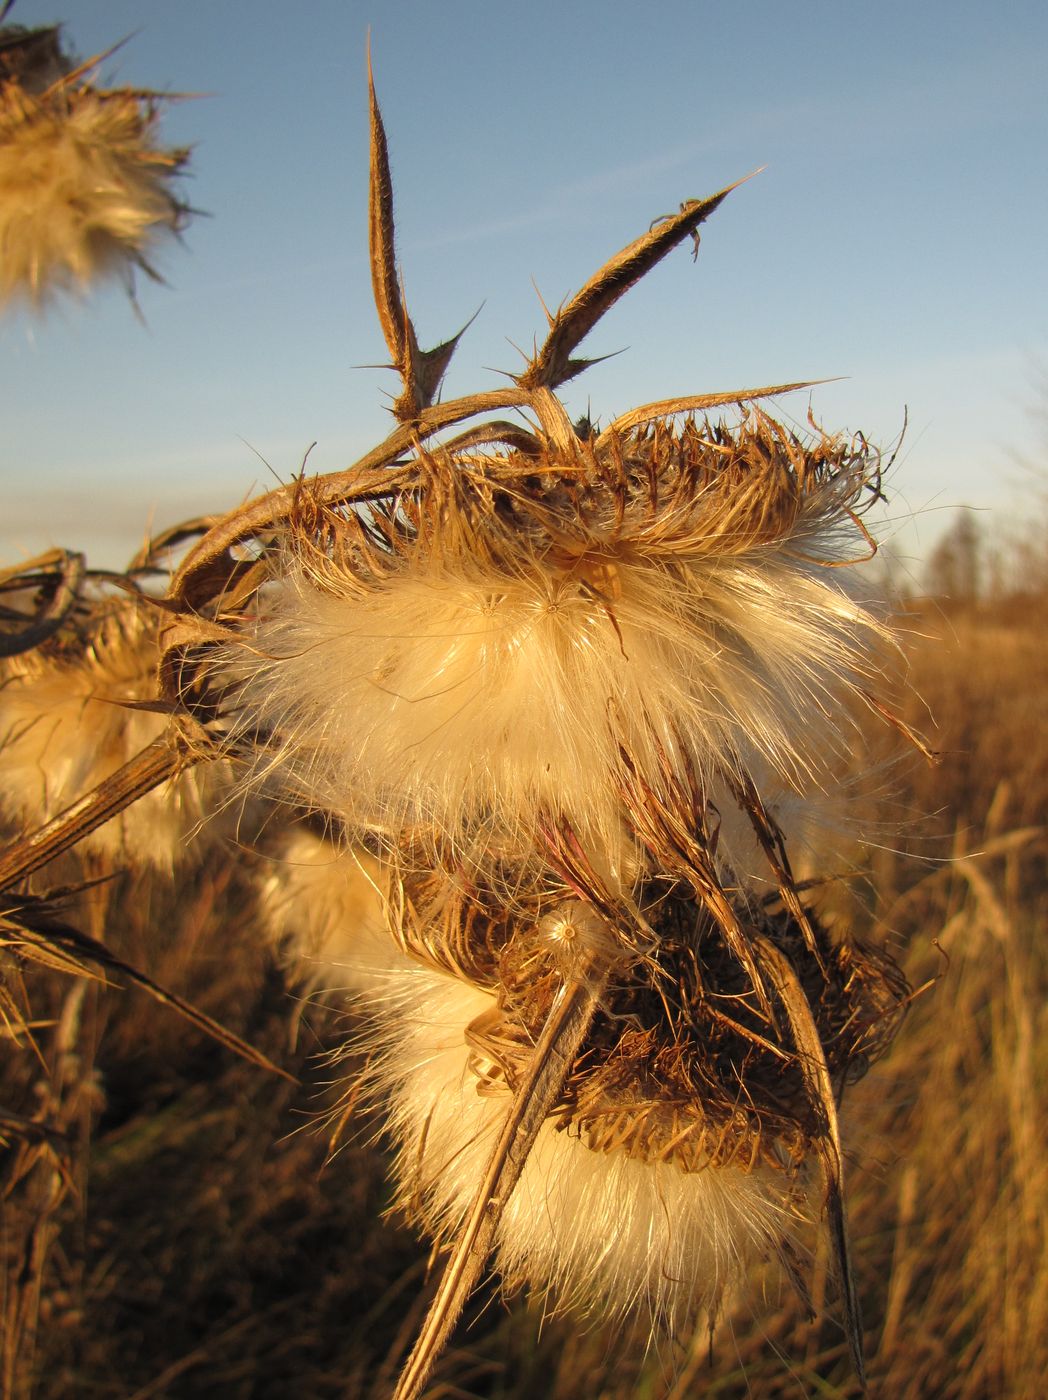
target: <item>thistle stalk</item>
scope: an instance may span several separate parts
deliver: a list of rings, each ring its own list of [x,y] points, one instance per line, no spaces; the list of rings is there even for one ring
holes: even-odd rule
[[[562,984],[515,1093],[506,1111],[505,1120],[472,1209],[458,1235],[417,1340],[399,1378],[392,1400],[418,1400],[489,1255],[503,1210],[517,1182],[541,1126],[556,1107],[580,1047],[590,1026],[611,966],[607,957],[599,953],[583,953],[577,973]]]

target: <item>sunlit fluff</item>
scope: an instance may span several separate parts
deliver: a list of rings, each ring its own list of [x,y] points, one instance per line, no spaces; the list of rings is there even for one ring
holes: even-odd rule
[[[357,852],[344,851],[302,829],[282,840],[263,895],[270,934],[301,957],[301,971],[313,987],[352,994],[361,1019],[351,1047],[366,1060],[365,1095],[380,1105],[395,1148],[394,1171],[400,1205],[425,1229],[443,1240],[451,1238],[469,1210],[505,1113],[509,1094],[493,1085],[469,1028],[491,1017],[498,1003],[494,993],[426,967],[400,951],[389,934],[388,887],[379,865]],[[626,1319],[681,1337],[727,1302],[755,1262],[778,1251],[795,1230],[805,1197],[798,1177],[764,1168],[750,1170],[721,1166],[686,1172],[675,1162],[648,1161],[622,1151],[594,1152],[573,1132],[545,1123],[503,1215],[496,1242],[496,1265],[508,1287],[525,1287],[555,1308]]]
[[[338,814],[353,829],[391,833],[436,831],[465,847],[478,840],[516,858],[537,849],[542,821],[562,816],[622,879],[633,877],[620,800],[624,754],[654,789],[668,777],[711,794],[748,772],[801,792],[819,783],[852,727],[847,695],[861,688],[882,629],[849,595],[832,563],[863,545],[847,511],[857,483],[848,478],[787,486],[788,499],[752,515],[754,489],[769,490],[765,473],[716,475],[716,442],[689,424],[681,434],[641,439],[652,472],[666,464],[668,502],[649,497],[628,471],[623,474],[625,508],[601,479],[602,465],[580,453],[537,501],[497,500],[498,458],[456,460],[459,481],[446,498],[411,503],[434,514],[435,526],[400,530],[380,549],[350,521],[334,522],[325,554],[289,536],[285,576],[267,587],[242,642],[218,654],[237,685],[230,716],[234,734],[266,732],[271,738],[261,765],[300,801]],[[706,447],[715,463],[706,478],[674,481],[672,455]],[[564,486],[573,478],[585,487],[572,501]]]
[[[385,968],[394,952],[386,907],[388,876],[378,861],[359,850],[342,850],[305,828],[297,828],[269,840],[263,852],[266,859],[258,903],[263,929],[281,959],[296,978],[312,986],[338,991],[359,990],[375,971]]]
[[[766,1168],[748,1172],[730,1167],[685,1172],[673,1163],[635,1160],[622,1151],[594,1152],[578,1138],[546,1122],[501,1218],[494,1261],[508,1287],[524,1286],[547,1299],[550,1307],[637,1321],[685,1337],[705,1313],[716,1315],[757,1260],[776,1253],[798,1210],[801,1194],[796,1183]],[[368,1080],[376,1101],[385,1106],[388,1127],[397,1147],[395,1172],[401,1206],[431,1234],[451,1239],[468,1212],[506,1110],[507,1095],[484,1089],[466,1029],[496,1005],[493,995],[408,961],[391,957],[387,970],[371,972],[362,1005],[370,1021],[358,1044],[373,1060]]]

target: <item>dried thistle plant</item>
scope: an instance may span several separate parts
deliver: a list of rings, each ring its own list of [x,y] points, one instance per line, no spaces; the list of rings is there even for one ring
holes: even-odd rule
[[[437,389],[459,337],[423,352],[400,295],[386,139],[372,88],[370,244],[375,299],[391,359],[403,382],[392,435],[347,472],[292,483],[220,519],[193,544],[156,609],[163,735],[0,861],[0,887],[22,878],[158,784],[202,763],[236,763],[242,790],[291,815],[319,815],[327,835],[286,835],[265,892],[270,936],[298,928],[319,977],[360,994],[371,1093],[387,1107],[401,1205],[439,1241],[448,1257],[429,1314],[397,1387],[397,1400],[418,1396],[486,1262],[559,1306],[626,1318],[682,1338],[719,1314],[751,1271],[773,1256],[803,1293],[800,1240],[805,1222],[824,1218],[855,1367],[862,1378],[862,1337],[845,1220],[839,1098],[896,1031],[908,990],[891,960],[820,920],[793,873],[781,813],[832,784],[835,760],[858,741],[858,710],[890,715],[876,692],[892,637],[849,592],[841,568],[872,547],[860,511],[879,491],[879,459],[864,440],[790,431],[755,403],[794,384],[664,401],[629,412],[601,431],[571,422],[555,391],[587,366],[574,352],[612,304],[716,209],[729,191],[688,203],[613,257],[550,320],[548,337],[510,387],[440,403]],[[38,590],[33,628],[57,626],[62,583]],[[740,405],[731,424],[696,415]]]
[[[88,571],[82,556],[56,550],[17,568],[0,571],[0,620],[10,627],[0,639],[0,748],[4,781],[0,797],[0,814],[21,828],[53,818],[155,743],[165,750],[170,708],[156,702],[155,683],[160,617],[147,591],[137,582],[150,572],[147,560],[137,561],[114,589],[112,576]],[[111,864],[168,872],[204,856],[211,845],[230,836],[236,814],[223,808],[233,775],[229,763],[223,761],[203,769],[190,766],[131,805],[120,807],[105,824],[86,828],[78,849]]]
[[[189,151],[161,146],[158,137],[159,116],[170,95],[127,87],[105,88],[96,81],[97,70],[108,54],[100,54],[76,66],[62,49],[58,27],[33,30],[12,26],[0,29],[0,308],[20,297],[38,309],[60,291],[85,291],[101,280],[116,277],[133,298],[135,270],[161,281],[150,260],[154,247],[165,235],[181,233],[192,211],[175,191],[175,178],[185,172]]]

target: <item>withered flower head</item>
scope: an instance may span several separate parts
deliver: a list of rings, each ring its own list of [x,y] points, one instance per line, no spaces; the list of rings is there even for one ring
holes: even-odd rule
[[[101,280],[115,276],[132,295],[136,269],[159,281],[149,257],[164,235],[180,233],[191,211],[175,190],[175,178],[185,170],[190,152],[161,146],[157,131],[161,109],[170,96],[126,87],[104,88],[95,78],[105,53],[75,67],[62,49],[58,29],[24,30],[13,26],[0,29],[0,308],[19,297],[38,309],[58,291],[85,291]]]
[[[56,549],[21,566],[0,571],[0,817],[24,829],[56,818],[152,745],[168,750],[169,708],[155,701],[159,618],[148,597],[134,587],[134,567],[115,590],[110,576],[87,569],[83,556]],[[118,800],[108,821],[84,828],[79,849],[112,864],[169,873],[203,856],[212,844],[231,835],[236,813],[228,802],[232,775],[227,761],[206,767],[186,767],[133,803]]]

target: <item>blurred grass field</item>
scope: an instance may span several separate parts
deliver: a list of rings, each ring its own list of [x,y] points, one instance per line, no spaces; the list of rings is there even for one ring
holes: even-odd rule
[[[385,1212],[388,1200],[379,1127],[361,1110],[330,1127],[354,1065],[329,1058],[353,1030],[345,1008],[308,998],[255,934],[252,910],[261,857],[238,849],[220,872],[140,886],[128,875],[97,886],[70,903],[69,920],[263,1050],[300,1080],[296,1086],[238,1058],[138,991],[28,959],[12,933],[0,966],[2,1201],[3,1400],[79,1397],[384,1397],[427,1304],[428,1249]],[[847,1095],[844,1106],[851,1218],[873,1397],[999,1398],[1041,1394],[1048,1369],[1048,1218],[1046,974],[1048,735],[1043,719],[1048,663],[1040,628],[1046,600],[1041,594],[961,607],[916,603],[905,618],[913,693],[906,716],[943,756],[935,768],[916,761],[886,770],[874,843],[858,854],[851,913],[896,953],[919,995],[889,1056]],[[570,1318],[548,1318],[488,1286],[439,1367],[429,1397],[676,1399],[687,1397],[842,1397],[858,1395],[827,1282],[825,1259],[815,1258],[813,1325],[778,1278],[755,1281],[750,1307],[683,1352],[611,1338]],[[41,889],[99,873],[67,862],[39,879]]]

